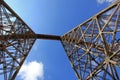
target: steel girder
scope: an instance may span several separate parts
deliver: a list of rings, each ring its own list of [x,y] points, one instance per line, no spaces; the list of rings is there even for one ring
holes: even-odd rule
[[[23,63],[27,56],[34,43],[36,39],[37,38],[29,38],[31,39],[27,38],[27,37],[32,36],[34,36],[35,33],[31,30],[28,26],[14,11],[2,0],[0,0],[0,76],[1,74],[0,78],[4,77],[4,80],[14,80]],[[26,38],[26,36],[22,38],[18,38],[20,37],[18,36],[22,34],[28,34],[28,35]],[[15,38],[12,38],[11,35],[14,35]],[[5,36],[7,37],[4,37]]]
[[[114,3],[110,6],[89,19],[67,33],[65,34],[61,37],[63,46],[69,59],[72,66],[79,80],[120,80],[120,1],[118,0],[118,1]]]

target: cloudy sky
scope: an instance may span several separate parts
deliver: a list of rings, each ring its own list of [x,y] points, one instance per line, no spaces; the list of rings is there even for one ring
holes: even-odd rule
[[[109,4],[116,1],[117,0],[98,0],[96,1],[100,4],[106,3]]]
[[[70,30],[87,19],[103,9],[108,6],[113,2],[116,0],[5,0],[18,15],[27,23],[34,32],[44,34],[49,34],[62,35]],[[77,80],[77,79],[71,66],[63,48],[61,42],[57,41],[37,40],[32,49],[30,52],[30,53],[20,71],[17,77],[17,80]]]

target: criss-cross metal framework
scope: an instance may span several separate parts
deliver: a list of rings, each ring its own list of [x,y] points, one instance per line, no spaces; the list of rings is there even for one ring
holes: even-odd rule
[[[62,37],[62,43],[64,47],[71,64],[79,80],[120,80],[120,0],[118,0],[107,8],[102,11],[89,19],[70,31],[64,35]]]
[[[0,0],[0,79],[9,80],[14,80],[18,73],[29,52],[33,45],[36,39],[47,39],[56,40],[60,40],[60,36],[51,35],[39,34],[35,34],[28,26],[14,11],[2,0]]]
[[[0,0],[0,73],[2,77],[3,75],[4,80],[14,80],[18,72],[30,50],[36,39],[35,38],[33,39],[26,39],[26,37],[25,37],[21,39],[11,39],[11,35],[15,35],[16,38],[20,37],[17,35],[20,34],[31,34],[31,36],[35,34],[22,20],[21,18],[16,15],[12,9],[10,9],[8,5],[2,0]],[[5,36],[7,37],[4,37]]]
[[[57,40],[61,41],[69,59],[72,66],[79,80],[120,80],[120,52],[120,2],[119,0],[114,3],[110,6],[86,21],[79,25],[75,28],[62,36],[51,35],[39,34],[34,33],[29,27],[3,0],[0,0],[0,78],[2,77],[6,80],[14,80],[18,73],[21,67],[34,43],[36,39],[42,39]]]

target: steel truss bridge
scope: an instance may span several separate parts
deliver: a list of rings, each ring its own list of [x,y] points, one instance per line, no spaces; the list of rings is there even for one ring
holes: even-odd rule
[[[37,34],[33,31],[31,29],[4,1],[5,0],[0,0],[0,76],[4,78],[4,80],[14,80],[18,73],[34,43],[36,39],[38,39],[57,40],[61,42],[66,52],[67,56],[68,57],[77,77],[78,77],[78,80],[120,80],[120,2],[119,0],[115,2],[108,7],[79,25],[75,28],[65,34],[61,36],[51,35],[41,34]]]

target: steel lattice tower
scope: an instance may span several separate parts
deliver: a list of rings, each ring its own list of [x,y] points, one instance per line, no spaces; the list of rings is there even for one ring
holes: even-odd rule
[[[60,36],[40,34],[35,34],[28,26],[14,11],[2,0],[0,0],[0,74],[4,79],[5,80],[14,80],[22,65],[26,58],[36,39],[47,39],[56,40],[60,40]]]
[[[62,42],[68,57],[73,68],[79,80],[120,80],[120,0],[117,1],[110,6],[99,13],[92,17],[86,21],[79,25],[75,28],[69,32],[62,36]]]
[[[0,74],[4,79],[5,80],[14,80],[18,73],[21,67],[34,43],[36,39],[44,39],[57,40],[61,41],[69,59],[72,66],[79,80],[120,80],[120,76],[119,78],[120,72],[120,22],[120,1],[117,1],[110,6],[86,21],[79,25],[75,28],[62,36],[50,35],[41,34],[37,34],[31,30],[27,24],[2,0],[0,0]]]

